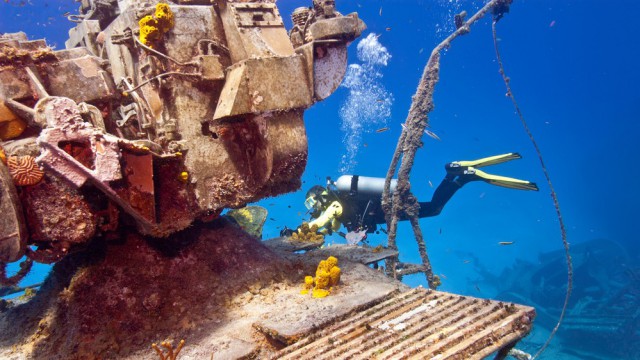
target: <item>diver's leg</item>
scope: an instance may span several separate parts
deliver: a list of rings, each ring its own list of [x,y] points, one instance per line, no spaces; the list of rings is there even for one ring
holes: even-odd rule
[[[462,177],[457,177],[454,175],[448,174],[442,181],[436,189],[430,202],[419,202],[420,207],[419,216],[420,218],[427,217],[436,216],[441,213],[442,209],[455,193],[459,189],[466,183],[473,179],[466,179]]]

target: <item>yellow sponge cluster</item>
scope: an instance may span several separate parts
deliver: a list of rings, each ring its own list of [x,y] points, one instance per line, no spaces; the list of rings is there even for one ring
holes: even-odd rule
[[[321,260],[316,271],[316,277],[306,276],[301,294],[308,294],[311,290],[313,298],[323,298],[330,294],[334,285],[335,287],[340,280],[341,269],[337,266],[338,260],[336,257],[330,256],[325,260]]]
[[[309,223],[303,222],[298,232],[291,233],[291,239],[304,242],[320,242],[324,240],[324,235],[318,232],[318,226],[316,225],[309,226]]]
[[[160,38],[174,26],[174,16],[168,4],[162,3],[158,3],[156,6],[156,10],[154,15],[148,15],[139,20],[140,32],[140,42],[152,48],[160,39]]]

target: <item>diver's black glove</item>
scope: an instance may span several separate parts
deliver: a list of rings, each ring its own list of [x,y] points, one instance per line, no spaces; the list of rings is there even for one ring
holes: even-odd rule
[[[289,237],[297,230],[291,229],[285,226],[280,232],[280,236],[283,237]]]

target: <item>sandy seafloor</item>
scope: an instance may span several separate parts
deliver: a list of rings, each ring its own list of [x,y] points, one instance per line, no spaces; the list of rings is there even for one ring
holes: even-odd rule
[[[570,244],[576,251],[576,282],[570,310],[616,297],[612,292],[626,290],[625,301],[638,305],[638,283],[632,283],[638,268],[637,218],[640,193],[636,185],[640,170],[635,161],[640,149],[636,137],[640,129],[640,73],[636,65],[640,47],[633,18],[640,8],[635,0],[515,0],[510,12],[498,24],[499,44],[515,96],[541,150],[560,202]],[[523,192],[477,183],[466,185],[449,203],[440,216],[421,220],[435,273],[443,277],[441,290],[489,298],[511,295],[549,315],[546,321],[538,319],[533,333],[518,346],[534,353],[545,340],[561,305],[566,273],[561,251],[554,263],[548,253],[562,249],[558,220],[538,158],[507,96],[495,59],[489,18],[474,26],[471,33],[455,41],[442,58],[440,80],[435,93],[435,109],[429,116],[431,128],[441,140],[424,137],[424,146],[418,153],[411,178],[414,192],[421,201],[428,199],[444,174],[443,165],[452,160],[466,160],[513,151],[524,155],[522,160],[490,168],[487,172],[530,180],[540,185],[540,192]],[[343,86],[327,100],[312,107],[305,113],[309,142],[309,159],[301,191],[258,203],[270,211],[263,238],[276,237],[283,226],[295,227],[305,218],[304,195],[307,187],[344,174],[384,177],[413,95],[431,49],[454,29],[452,16],[463,9],[472,14],[483,2],[478,0],[359,0],[337,2],[341,13],[357,11],[369,27],[350,48],[349,61],[364,71],[348,73]],[[638,312],[615,314],[628,321],[626,328],[596,330],[580,339],[563,326],[542,359],[640,359],[631,345],[639,341]],[[44,38],[61,49],[71,24],[61,15],[78,7],[73,1],[7,0],[0,3],[0,32],[26,31],[30,39]],[[398,236],[402,261],[419,261],[409,226],[402,225]],[[538,288],[523,283],[527,277],[518,273],[532,272],[546,264],[541,277],[561,277],[552,285],[537,282]],[[281,0],[277,3],[289,29],[288,15],[295,7],[311,5],[308,1]],[[41,280],[48,268],[41,265],[22,283],[26,285]],[[426,285],[423,276],[406,277],[409,286]],[[383,234],[370,236],[369,243],[375,245],[385,242]],[[596,322],[611,313],[595,313]],[[611,343],[617,343],[618,354],[611,354]],[[328,242],[345,242],[335,234]],[[501,241],[515,242],[509,246],[498,245]],[[375,132],[386,126],[389,131]]]

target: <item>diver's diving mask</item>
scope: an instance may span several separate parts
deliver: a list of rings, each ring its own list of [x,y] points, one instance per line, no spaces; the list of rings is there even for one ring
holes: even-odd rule
[[[315,199],[315,195],[311,195],[313,196],[308,197],[304,203],[305,207],[309,210],[311,210],[315,209],[315,205],[317,204],[317,200]]]

